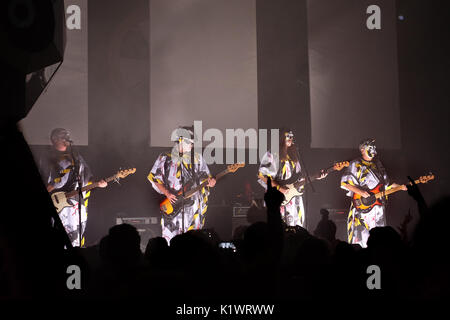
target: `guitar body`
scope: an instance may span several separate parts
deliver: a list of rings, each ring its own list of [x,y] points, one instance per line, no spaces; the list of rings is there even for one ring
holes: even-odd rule
[[[385,190],[384,186],[380,183],[374,188],[370,190],[366,189],[367,192],[371,194],[369,197],[365,198],[358,194],[353,193],[352,201],[352,205],[359,211],[363,213],[369,212],[375,206],[382,206],[383,204],[381,199],[385,198],[389,195],[404,189],[404,185],[402,186],[397,186],[394,188],[390,188],[389,190]],[[428,176],[422,176],[418,179],[414,181],[414,184],[425,183],[435,178],[434,175],[430,173]],[[412,183],[409,184],[412,185]]]
[[[174,218],[180,213],[183,206],[183,200],[182,191],[178,191],[176,195],[178,199],[172,204],[169,199],[165,198],[160,204],[160,210],[164,218]],[[184,188],[185,193],[184,202],[184,206],[188,206],[193,204],[192,196],[203,188],[207,186],[208,181],[206,180],[197,186],[192,188],[192,182],[188,182]],[[240,168],[246,165],[243,163],[238,163],[236,164],[228,165],[226,170],[222,171],[216,176],[216,180],[229,173],[234,173]]]
[[[181,193],[177,193],[177,201],[173,203],[171,203],[169,199],[165,198],[160,204],[160,209],[162,213],[165,218],[175,218],[181,211],[182,206],[181,196],[182,198]],[[192,205],[193,202],[192,199],[185,199],[184,201],[184,205]]]
[[[383,184],[378,184],[376,187],[370,190],[365,190],[372,195],[368,196],[370,197],[365,198],[358,194],[354,193],[352,199],[353,206],[359,211],[363,213],[367,213],[372,210],[373,207],[377,205],[382,207],[383,203],[380,201],[381,200],[376,198],[375,194],[383,192]]]
[[[284,194],[285,199],[282,203],[281,205],[284,206],[288,204],[293,198],[297,196],[300,196],[304,193],[299,192],[296,187],[295,184],[288,184],[283,187],[288,189],[288,190],[286,194]]]
[[[165,198],[160,204],[160,209],[164,216],[165,215],[170,215],[174,212],[174,208],[172,204],[168,198]]]
[[[65,207],[73,206],[70,203],[69,205],[68,199],[65,192],[56,192],[52,194],[51,193],[51,198],[56,209],[59,214]]]
[[[345,167],[349,167],[349,162],[347,161],[335,163],[332,167],[322,170],[318,173],[312,176],[308,181],[301,179],[301,175],[298,173],[293,174],[289,179],[282,181],[278,181],[278,184],[288,190],[284,195],[285,199],[282,203],[283,206],[287,205],[294,197],[303,195],[303,191],[298,191],[301,187],[306,185],[309,182],[320,179],[322,174],[328,174],[329,172],[342,170]]]
[[[51,193],[51,198],[55,208],[59,214],[63,209],[73,205],[68,202],[68,199],[72,198],[77,196],[79,191],[75,189],[74,191],[66,192],[59,191]],[[114,175],[105,179],[106,182],[113,181],[113,180],[118,181],[119,178],[124,178],[131,174],[132,174],[136,171],[136,167],[131,169],[121,170]],[[81,188],[81,192],[88,191],[97,187],[99,182],[95,182],[97,183],[89,184]]]
[[[182,191],[175,191],[171,190],[169,191],[177,196],[177,200],[173,203],[172,204],[168,198],[164,198],[164,199],[160,204],[160,209],[164,217],[169,218],[173,218],[178,215],[182,206],[182,202],[181,199],[182,195]],[[193,186],[191,181],[190,181],[185,185],[184,189],[185,193],[186,194],[188,190],[190,190]],[[185,198],[184,203],[185,201],[185,205],[189,203],[191,204],[190,200]]]

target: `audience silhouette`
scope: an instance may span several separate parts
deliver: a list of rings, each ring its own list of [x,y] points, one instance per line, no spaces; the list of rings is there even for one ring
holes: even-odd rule
[[[398,298],[448,298],[450,290],[448,238],[446,233],[449,223],[448,207],[450,200],[448,195],[429,208],[415,183],[408,187],[408,194],[416,201],[420,214],[415,230],[408,230],[407,225],[412,217],[408,212],[399,232],[390,226],[373,228],[370,232],[367,248],[351,245],[336,238],[336,225],[330,218],[327,210],[321,209],[322,218],[312,234],[302,227],[288,227],[283,224],[280,213],[280,206],[284,196],[269,183],[269,187],[264,197],[266,208],[258,209],[265,211],[266,217],[236,231],[231,245],[219,246],[220,239],[207,230],[197,230],[178,235],[171,240],[170,246],[164,238],[156,237],[149,240],[145,252],[140,252],[140,235],[134,226],[126,224],[113,226],[97,245],[88,248],[64,249],[64,238],[50,227],[47,215],[47,225],[43,225],[44,239],[54,239],[39,248],[48,247],[39,254],[47,258],[52,251],[51,261],[56,264],[48,269],[45,276],[52,272],[56,275],[46,292],[55,292],[67,297],[96,299],[143,298],[154,301],[170,299],[193,301],[219,301],[224,298],[243,299],[278,299],[282,300],[329,299],[352,296],[387,299]],[[0,292],[3,297],[32,296],[41,280],[26,286],[23,279],[8,279],[12,267],[4,259],[0,259],[0,281],[8,286],[2,288]],[[70,293],[59,281],[65,280],[61,271],[69,264],[79,265],[82,270],[82,290]],[[39,256],[33,253],[26,259],[25,243],[19,242],[13,247],[17,252],[7,252],[7,244],[17,238],[12,232],[1,241],[2,258],[15,255],[17,264]],[[378,291],[367,288],[368,266],[378,266],[381,273],[381,287]],[[41,193],[45,196],[45,188]]]

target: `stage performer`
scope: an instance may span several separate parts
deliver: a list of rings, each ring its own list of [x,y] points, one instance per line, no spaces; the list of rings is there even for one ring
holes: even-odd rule
[[[50,137],[52,148],[46,159],[41,162],[41,170],[49,193],[60,191],[65,192],[70,192],[78,189],[79,182],[77,176],[79,176],[82,187],[92,183],[92,174],[90,169],[86,162],[79,152],[72,147],[70,135],[66,129],[61,128],[57,128],[51,131]],[[70,206],[63,209],[59,212],[59,216],[64,227],[71,241],[73,246],[84,246],[85,240],[83,235],[86,227],[87,219],[87,208],[90,191],[83,193],[83,197],[81,205],[81,239],[80,243],[78,197],[68,199]],[[101,179],[97,185],[103,189],[107,186],[107,182]]]
[[[347,196],[352,197],[355,193],[360,195],[365,198],[371,195],[368,191],[374,188],[380,183],[383,185],[382,190],[387,190],[399,186],[397,183],[389,184],[389,179],[385,169],[377,155],[375,139],[369,138],[361,141],[359,145],[360,157],[352,161],[344,173],[341,179],[341,187],[347,191]],[[386,200],[384,196],[381,200],[381,205],[376,205],[367,212],[363,214],[362,210],[355,207],[352,202],[348,216],[347,224],[348,242],[351,244],[358,244],[363,247],[367,247],[367,242],[369,235],[369,231],[373,228],[379,226],[385,226],[386,222],[385,215],[385,208]],[[406,186],[402,184],[402,190],[406,190]]]
[[[216,180],[211,175],[207,165],[201,154],[195,153],[193,150],[194,135],[192,127],[181,127],[176,130],[176,139],[174,147],[171,152],[163,153],[159,155],[147,177],[156,191],[169,199],[175,211],[168,215],[163,212],[161,221],[162,235],[168,242],[176,235],[192,230],[198,230],[204,228],[209,192],[209,187],[215,187]],[[185,192],[202,183],[208,179],[207,187],[203,188],[188,199],[184,199],[184,207],[181,199],[182,184],[184,185]]]
[[[271,177],[272,186],[277,188],[281,193],[286,194],[287,190],[282,183],[296,175],[300,181],[304,179],[297,150],[294,144],[294,135],[291,129],[281,129],[279,140],[279,153],[272,154],[271,152],[267,151],[262,158],[258,173],[258,182],[265,188],[267,188],[267,177]],[[288,226],[299,226],[304,227],[305,219],[305,213],[302,194],[292,198],[290,202],[281,206],[280,210],[284,223]],[[327,174],[322,174],[318,179],[323,179]],[[302,192],[305,188],[302,186],[298,191]]]

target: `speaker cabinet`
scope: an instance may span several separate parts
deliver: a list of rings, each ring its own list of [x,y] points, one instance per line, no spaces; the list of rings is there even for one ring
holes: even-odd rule
[[[126,223],[132,225],[136,228],[139,233],[141,240],[140,248],[142,252],[145,252],[145,249],[149,240],[150,239],[161,235],[160,220],[155,217],[116,217],[116,225]]]

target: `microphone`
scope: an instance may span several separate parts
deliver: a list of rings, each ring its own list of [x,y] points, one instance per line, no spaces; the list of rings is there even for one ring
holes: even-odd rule
[[[73,144],[73,142],[69,137],[65,137],[63,140],[71,145]]]
[[[179,142],[178,147],[179,156],[183,157],[183,148],[182,144],[183,138],[182,136],[179,136],[178,141]]]
[[[62,138],[61,139],[67,142],[72,144],[74,142],[71,139],[69,132],[66,131]]]

